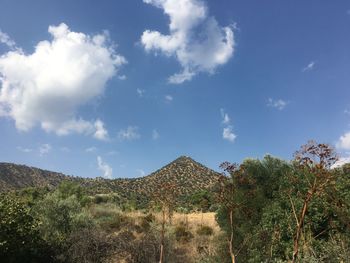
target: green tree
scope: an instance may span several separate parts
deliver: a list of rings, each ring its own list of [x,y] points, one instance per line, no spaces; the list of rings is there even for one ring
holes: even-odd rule
[[[30,214],[29,208],[19,199],[8,194],[2,194],[0,197],[0,257],[2,262],[45,262],[50,259],[50,254],[43,240],[41,239],[38,228],[40,222],[33,218]]]

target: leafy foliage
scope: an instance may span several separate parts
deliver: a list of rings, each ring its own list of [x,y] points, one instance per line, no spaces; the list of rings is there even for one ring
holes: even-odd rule
[[[46,253],[46,248],[44,243],[40,236],[38,228],[40,223],[30,215],[28,207],[17,198],[10,195],[3,195],[0,196],[0,257],[2,261],[7,262],[44,262],[50,257]]]

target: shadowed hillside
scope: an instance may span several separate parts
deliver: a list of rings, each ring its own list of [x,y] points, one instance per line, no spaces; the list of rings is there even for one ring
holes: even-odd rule
[[[36,168],[23,165],[14,164],[10,163],[0,163],[0,191],[2,192],[12,190],[17,190],[22,188],[31,187],[46,187],[53,188],[57,186],[62,180],[74,180],[74,178],[61,173],[53,172]]]

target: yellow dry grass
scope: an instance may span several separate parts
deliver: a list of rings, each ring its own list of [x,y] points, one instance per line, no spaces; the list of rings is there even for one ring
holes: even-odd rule
[[[175,212],[172,217],[171,220],[171,225],[177,225],[181,223],[185,223],[190,229],[194,229],[194,230],[199,226],[203,225],[210,226],[216,233],[220,231],[220,229],[215,219],[215,213],[213,212],[205,212],[207,213],[195,212],[186,214],[184,213],[179,213]],[[145,215],[140,211],[132,211],[125,214],[129,217],[136,219],[141,217]],[[160,222],[162,216],[160,212],[156,212],[158,213],[153,213],[157,221]]]
[[[172,216],[170,224],[169,222],[169,218],[167,218],[167,226],[171,228],[175,227],[181,224],[185,224],[188,230],[193,234],[193,238],[188,242],[185,243],[181,242],[176,242],[174,246],[176,250],[180,251],[186,259],[186,262],[190,263],[194,262],[204,255],[200,253],[205,253],[205,255],[212,255],[215,250],[214,238],[220,233],[220,229],[215,219],[215,213],[211,212],[203,213],[199,212],[187,213],[189,214],[179,213],[175,212]],[[196,233],[197,229],[201,226],[210,226],[213,230],[213,235],[209,236],[201,236]],[[129,217],[133,219],[135,223],[144,215],[141,211],[132,211],[125,214]],[[156,221],[160,224],[162,220],[162,215],[160,212],[152,213],[155,217]]]
[[[192,213],[186,214],[178,213],[174,213],[172,220],[173,224],[178,225],[176,224],[184,223],[188,224],[189,228],[191,229],[195,229],[199,226],[204,225],[210,226],[216,233],[220,230],[218,225],[215,219],[215,213],[213,212],[202,213],[198,212],[200,213]]]

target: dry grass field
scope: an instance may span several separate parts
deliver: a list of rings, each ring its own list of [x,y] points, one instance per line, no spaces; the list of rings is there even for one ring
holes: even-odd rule
[[[173,245],[177,254],[177,260],[173,262],[198,262],[208,256],[214,254],[215,241],[220,233],[220,229],[215,219],[215,213],[213,212],[202,213],[198,212],[185,214],[186,213],[179,213],[175,212],[172,216],[170,222],[168,218],[166,227],[168,235],[172,236],[173,241]],[[145,215],[139,211],[133,211],[124,214],[133,219],[135,224]],[[160,230],[160,228],[162,217],[162,213],[154,213],[156,225]],[[197,231],[204,227],[204,228],[213,230],[211,234],[204,234]],[[180,235],[184,235],[184,238],[176,238]],[[178,256],[183,255],[183,261],[181,261],[181,257]]]

